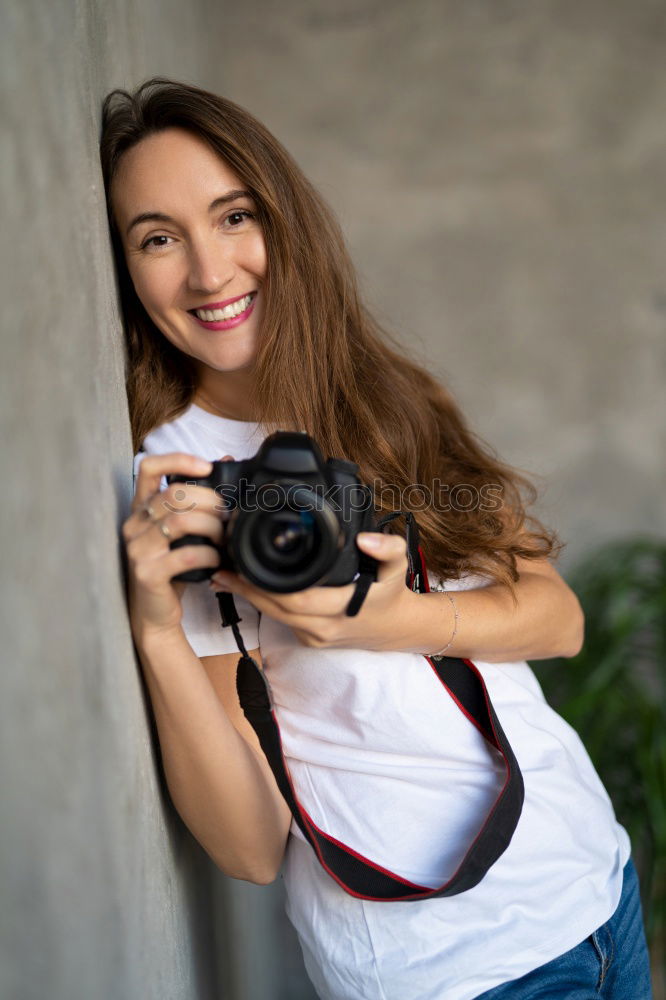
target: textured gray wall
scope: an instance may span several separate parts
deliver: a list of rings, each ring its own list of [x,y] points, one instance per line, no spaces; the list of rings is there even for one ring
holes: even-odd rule
[[[666,404],[666,312],[664,179],[666,175],[666,5],[660,0],[415,0],[345,0],[271,5],[254,1],[229,9],[224,68],[227,95],[253,110],[284,142],[334,206],[342,220],[369,299],[378,314],[448,382],[474,426],[507,460],[543,477],[542,514],[569,544],[562,563],[566,567],[599,541],[636,532],[666,533]]]
[[[120,333],[97,151],[101,97],[114,86],[132,85],[157,72],[215,85],[223,10],[215,2],[166,0],[78,3],[11,0],[4,11],[0,63],[5,158],[0,181],[3,315],[1,416],[4,466],[2,631],[4,647],[0,702],[1,836],[0,998],[10,1000],[199,1000],[275,997],[257,972],[246,992],[242,947],[232,946],[248,937],[247,886],[228,891],[226,882],[182,825],[168,802],[126,617],[119,559],[118,528],[128,511],[131,494],[131,455]],[[268,945],[258,947],[277,983],[268,934]]]
[[[131,452],[122,376],[122,355],[96,148],[100,99],[108,89],[160,73],[212,87],[251,109],[281,137],[341,216],[369,299],[383,319],[448,380],[476,428],[508,459],[543,475],[549,485],[541,510],[570,542],[569,560],[603,538],[666,529],[663,400],[666,303],[663,189],[666,137],[666,16],[662,0],[413,1],[357,0],[220,5],[212,0],[9,1],[4,12],[1,57],[3,129],[10,135],[0,183],[2,206],[3,381],[0,402],[4,443],[3,638],[0,750],[2,784],[0,996],[5,1000],[187,1000],[222,996],[256,1000],[311,997],[276,909],[280,890],[259,890],[219,878],[166,802],[124,610],[116,533],[131,498]],[[258,957],[245,947],[252,932],[262,940]]]

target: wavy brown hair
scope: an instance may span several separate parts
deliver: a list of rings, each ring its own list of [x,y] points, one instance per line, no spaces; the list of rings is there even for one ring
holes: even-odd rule
[[[561,544],[525,510],[536,498],[536,489],[524,475],[502,463],[470,429],[450,393],[373,318],[360,299],[355,271],[334,215],[281,144],[248,112],[230,101],[190,85],[155,77],[131,93],[115,89],[103,102],[101,156],[127,342],[126,378],[134,450],[151,430],[181,414],[191,402],[196,386],[195,364],[164,337],[146,313],[133,288],[113,214],[110,189],[123,154],[147,136],[172,127],[182,128],[207,142],[242,180],[255,202],[267,249],[267,270],[262,290],[265,300],[252,405],[257,418],[268,430],[290,427],[304,430],[317,440],[324,455],[349,458],[359,464],[361,478],[375,488],[377,511],[414,510],[428,568],[445,579],[476,572],[511,586],[517,578],[515,557],[534,558],[555,555]],[[422,502],[435,494],[445,503]]]

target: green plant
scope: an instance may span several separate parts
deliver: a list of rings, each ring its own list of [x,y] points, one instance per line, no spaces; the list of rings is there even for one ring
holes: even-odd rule
[[[666,540],[643,538],[608,543],[592,554],[567,577],[578,596],[586,616],[585,646],[576,658],[545,661],[533,664],[549,702],[579,733],[612,800],[617,817],[629,833],[640,879],[647,935],[653,957],[663,957],[666,916]]]

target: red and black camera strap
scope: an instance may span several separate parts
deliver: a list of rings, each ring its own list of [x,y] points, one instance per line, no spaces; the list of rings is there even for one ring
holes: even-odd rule
[[[424,656],[445,689],[471,723],[475,725],[490,747],[501,758],[504,768],[504,782],[480,829],[451,878],[441,886],[433,888],[411,882],[376,864],[320,829],[298,800],[284,755],[278,722],[265,674],[248,654],[238,627],[239,619],[231,593],[221,592],[217,594],[223,626],[231,627],[242,655],[238,662],[237,689],[244,714],[256,732],[282,795],[289,806],[295,821],[326,871],[344,890],[355,897],[375,901],[410,901],[455,895],[476,886],[509,845],[521,814],[524,796],[523,779],[513,751],[497,717],[481,674],[470,659]],[[416,592],[427,593],[429,589],[426,567],[418,539],[418,529],[412,513],[405,513],[408,565],[407,585]],[[357,613],[376,574],[376,563],[368,557],[360,565],[356,591],[347,609],[347,615]],[[378,523],[380,529],[403,511],[384,516]]]

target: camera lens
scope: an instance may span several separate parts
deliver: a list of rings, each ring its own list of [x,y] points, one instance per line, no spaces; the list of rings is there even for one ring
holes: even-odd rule
[[[282,500],[277,509],[266,510],[240,511],[232,526],[229,540],[238,569],[254,584],[274,592],[292,592],[316,585],[331,569],[344,542],[344,536],[335,513],[325,499],[308,486],[283,481],[276,486],[282,491]]]
[[[284,510],[274,514],[268,514],[257,524],[252,540],[252,546],[256,556],[268,566],[276,570],[286,569],[293,570],[308,564],[316,554],[321,541],[321,533],[311,512]]]

